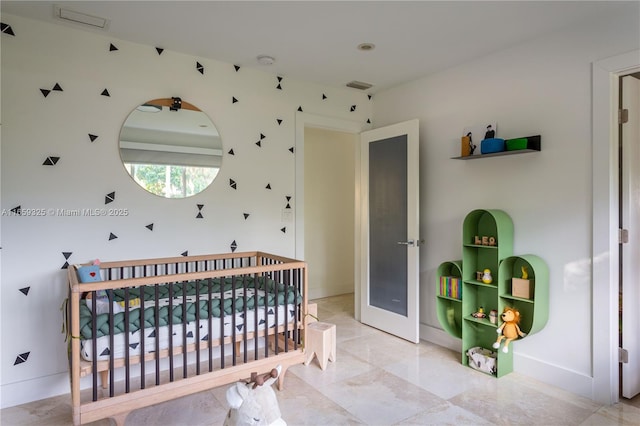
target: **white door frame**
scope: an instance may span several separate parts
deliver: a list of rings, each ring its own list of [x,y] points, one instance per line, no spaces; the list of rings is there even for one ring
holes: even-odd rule
[[[297,111],[295,118],[295,196],[294,200],[295,212],[295,258],[304,260],[304,239],[305,235],[304,212],[304,142],[305,127],[318,128],[354,134],[359,134],[372,126],[370,124],[331,117],[301,112]],[[359,195],[360,183],[360,143],[355,143],[355,154],[355,214],[354,223],[355,227],[354,244],[355,249],[354,258],[354,292],[355,298],[354,302],[355,318],[360,321],[360,270],[361,266],[360,253],[360,199]]]
[[[618,226],[619,201],[618,196],[618,143],[619,137],[617,118],[619,91],[619,77],[632,72],[640,66],[640,51],[637,50],[594,62],[592,68],[592,93],[593,97],[592,120],[592,182],[593,186],[592,209],[593,214],[592,225],[593,240],[592,245],[592,376],[592,399],[597,402],[609,405],[619,401],[618,340],[618,285],[619,281]]]

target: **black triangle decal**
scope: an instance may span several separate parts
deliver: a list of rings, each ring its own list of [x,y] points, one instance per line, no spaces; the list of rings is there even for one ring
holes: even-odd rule
[[[109,237],[109,241],[114,240],[112,239],[116,239],[118,238],[115,234],[111,233],[110,233]]]
[[[243,215],[245,220],[251,215],[248,213],[244,213]]]
[[[119,49],[112,43],[111,42],[109,49],[109,51],[116,51]]]
[[[238,101],[238,99],[234,97],[232,97],[232,103],[237,103]]]
[[[102,96],[110,97],[110,95],[109,91],[105,88],[101,93]]]
[[[65,262],[61,268],[62,269],[68,269],[69,263],[67,262]]]
[[[282,231],[280,232],[286,233],[286,227],[284,227],[280,229]]]
[[[280,84],[278,84],[276,88],[280,90],[282,90],[282,88]]]
[[[56,83],[52,89],[54,91],[63,91],[62,87],[58,84],[60,83]]]
[[[110,192],[112,193],[108,193],[105,197],[105,204],[108,204],[114,201],[115,199],[115,192]]]
[[[324,93],[322,96],[322,100],[326,100],[327,98],[327,97]]]
[[[47,165],[52,166],[56,164],[60,158],[61,157],[48,156],[46,159],[43,163],[43,165]]]
[[[21,215],[21,205],[20,205],[16,207],[15,207],[10,210],[11,212],[17,215]]]
[[[154,225],[152,222],[151,224],[147,225],[146,224],[146,228],[150,230],[151,231],[153,231]]]
[[[279,125],[281,125],[283,121],[282,119],[277,119],[278,126]]]
[[[198,62],[197,61],[196,66],[197,70],[202,74],[204,74],[204,69],[203,65]]]
[[[352,105],[350,109],[350,112],[352,112],[356,111],[356,105]]]
[[[159,56],[160,55],[163,53],[164,49],[162,48],[157,47],[155,48]]]
[[[26,296],[28,295],[30,288],[31,287],[25,287],[18,290]]]
[[[287,196],[289,195],[285,196],[286,200],[289,201],[291,200],[292,196]]]
[[[185,252],[181,253],[182,256],[187,257],[188,255],[188,251],[183,251]]]
[[[268,183],[265,188],[271,190],[272,189],[270,183]]]
[[[237,73],[240,69],[240,66],[238,65],[234,65],[235,70]]]
[[[235,240],[231,243],[230,247],[232,252],[236,252],[235,251],[237,248],[237,244]]]
[[[202,210],[202,209],[204,206],[204,204],[197,204],[197,208],[200,210]]]
[[[14,364],[15,365],[20,364],[26,362],[30,354],[30,352],[24,352],[26,353],[19,354],[16,358]]]
[[[15,36],[15,34],[12,29],[10,25],[4,23],[0,23],[0,29],[2,33],[7,34],[13,36]]]
[[[98,138],[98,136],[93,134],[88,134],[90,141],[93,142]]]
[[[72,254],[72,252],[62,252],[63,255],[66,260],[70,259],[69,258]]]
[[[286,209],[291,209],[291,207],[289,203],[288,202],[285,208]]]
[[[261,141],[257,141],[255,144],[259,147],[261,147]]]
[[[196,218],[201,219],[203,218],[203,215],[200,213],[198,213],[196,217]]]
[[[230,187],[234,189],[234,190],[237,189],[237,185],[235,181],[233,179],[229,179],[229,183]]]
[[[366,123],[369,124],[371,124],[371,120],[369,119],[367,119]]]
[[[372,95],[368,95],[368,99],[371,100],[372,99]]]
[[[41,92],[45,98],[49,95],[50,91],[51,90],[45,89],[40,89]]]
[[[262,140],[266,138],[266,136],[262,133],[260,133],[260,140]]]
[[[295,150],[294,147],[290,147],[289,150],[291,153],[294,153]]]
[[[278,82],[281,82],[283,78],[284,77],[278,76],[277,75]]]
[[[235,155],[233,148],[232,150],[231,148],[228,152],[229,155]]]
[[[303,110],[301,106],[299,106],[297,111],[302,112],[303,112]]]

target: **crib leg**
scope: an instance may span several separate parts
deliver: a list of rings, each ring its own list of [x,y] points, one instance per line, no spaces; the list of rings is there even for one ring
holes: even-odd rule
[[[107,389],[108,381],[108,374],[109,370],[99,371],[100,377],[101,385],[103,389]]]
[[[284,365],[286,366],[281,366],[281,371],[277,381],[277,389],[280,391],[284,389],[284,384],[285,374],[288,368],[288,366]]]
[[[111,417],[117,426],[125,426],[125,422],[126,418],[129,413],[128,412],[126,413],[122,413]]]

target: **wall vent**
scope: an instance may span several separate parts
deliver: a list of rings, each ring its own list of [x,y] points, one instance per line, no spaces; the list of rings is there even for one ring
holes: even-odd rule
[[[346,84],[347,87],[353,88],[361,90],[366,90],[372,87],[373,85],[368,83],[357,81],[354,80]]]
[[[105,18],[90,15],[75,11],[56,5],[54,5],[54,17],[60,20],[73,23],[86,25],[91,27],[105,30],[108,29],[109,24],[109,20]]]

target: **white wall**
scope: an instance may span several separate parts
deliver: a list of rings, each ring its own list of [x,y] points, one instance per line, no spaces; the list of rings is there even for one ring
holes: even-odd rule
[[[235,240],[238,251],[263,250],[287,256],[295,256],[295,221],[283,219],[282,212],[289,203],[295,215],[295,154],[289,150],[295,146],[296,110],[365,123],[370,118],[372,101],[361,91],[323,87],[283,77],[279,91],[277,76],[242,66],[237,72],[233,65],[167,51],[159,55],[154,47],[130,43],[103,36],[3,14],[2,21],[10,25],[16,35],[2,34],[2,183],[1,357],[1,404],[5,407],[68,392],[67,362],[60,307],[66,296],[65,263],[84,263],[96,258],[112,260],[220,252],[229,252]],[[200,194],[183,200],[167,200],[147,193],[133,182],[119,161],[118,133],[130,110],[150,99],[178,96],[202,109],[213,120],[222,138],[224,155],[222,168],[214,184]],[[47,212],[51,209],[111,208],[128,210],[127,217],[65,217]],[[44,217],[12,216],[9,211],[18,206],[26,209],[44,209]],[[61,157],[55,166],[41,165],[49,155]],[[40,89],[52,89],[57,82],[63,88],[44,97]],[[105,205],[105,195],[115,191],[115,201]],[[203,204],[203,219],[196,219],[199,204]],[[196,61],[204,66],[204,74],[197,72]],[[230,188],[229,179],[237,181],[237,190]],[[25,362],[15,362],[21,354],[27,354]],[[88,134],[99,135],[93,143]],[[266,136],[257,147],[261,132]],[[100,96],[105,88],[111,96]],[[110,52],[111,42],[119,49]],[[153,222],[153,232],[145,227]],[[109,241],[110,232],[118,237]],[[19,290],[29,288],[27,295]]]
[[[412,118],[420,118],[421,155],[421,236],[427,240],[421,251],[421,337],[442,342],[448,346],[459,347],[459,341],[442,335],[435,311],[436,282],[435,271],[440,262],[462,258],[461,225],[466,214],[475,208],[496,208],[505,210],[514,221],[514,254],[538,254],[550,267],[550,293],[549,320],[543,331],[514,344],[516,370],[589,397],[592,393],[591,272],[592,193],[591,178],[591,63],[598,59],[639,48],[640,40],[638,5],[629,4],[631,13],[601,17],[596,21],[579,25],[378,94],[374,98],[374,115],[376,127]],[[497,137],[508,138],[541,134],[543,147],[540,153],[457,162],[448,158],[459,155],[459,145],[464,127],[497,121]]]
[[[304,164],[305,176],[305,259],[309,266],[309,295],[312,299],[354,292],[354,267],[355,161],[356,144],[359,139],[358,135],[315,128],[306,128],[304,137],[305,149],[305,160]]]

